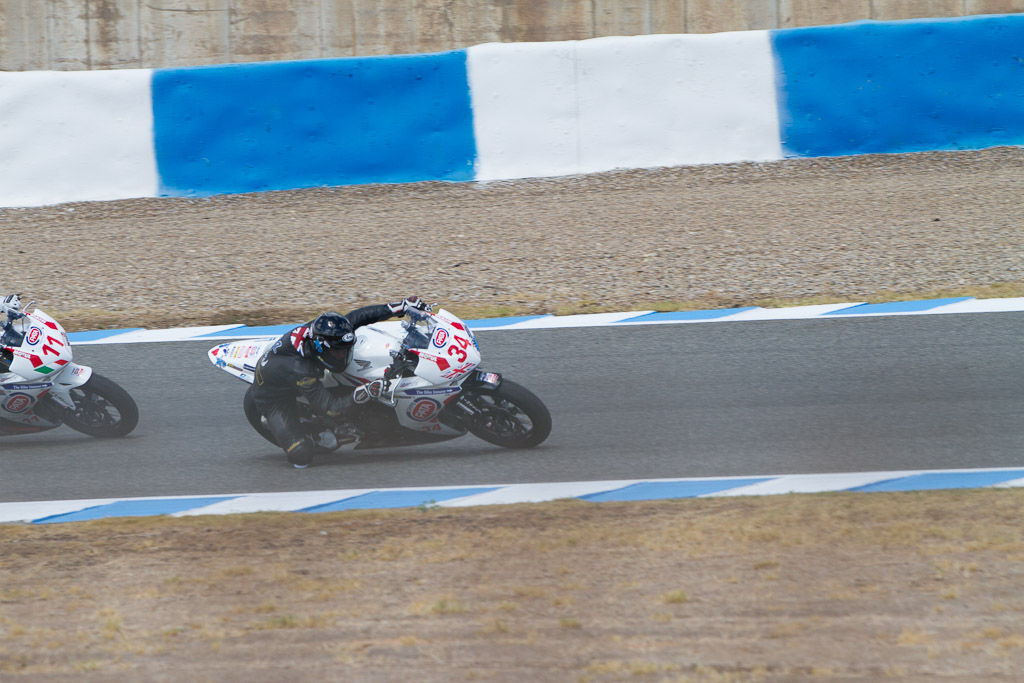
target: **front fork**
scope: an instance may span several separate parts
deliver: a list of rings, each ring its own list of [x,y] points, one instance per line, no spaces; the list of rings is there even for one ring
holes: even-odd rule
[[[68,363],[62,370],[59,375],[53,378],[53,385],[49,390],[47,395],[60,405],[70,410],[75,410],[76,407],[70,393],[72,389],[82,386],[90,379],[93,372],[91,367]]]
[[[473,375],[463,383],[462,390],[453,407],[458,409],[461,413],[460,417],[464,420],[473,420],[483,413],[469,400],[469,396],[473,394],[473,389],[486,389],[495,390],[500,386],[502,378],[501,374],[479,370],[475,370]]]

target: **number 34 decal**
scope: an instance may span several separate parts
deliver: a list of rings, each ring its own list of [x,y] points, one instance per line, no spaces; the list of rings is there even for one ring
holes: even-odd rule
[[[462,363],[467,359],[467,354],[466,350],[470,344],[468,340],[458,335],[453,335],[453,342],[448,348],[448,355],[456,357],[457,362]]]

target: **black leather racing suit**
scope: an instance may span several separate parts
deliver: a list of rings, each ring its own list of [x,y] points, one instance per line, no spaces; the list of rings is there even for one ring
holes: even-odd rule
[[[300,395],[308,401],[314,413],[340,422],[352,410],[354,403],[350,393],[340,396],[333,395],[322,383],[324,367],[311,355],[306,333],[311,321],[284,334],[256,364],[253,383],[247,391],[267,421],[268,426],[278,443],[289,455],[314,448],[312,441],[302,428],[296,403]],[[345,316],[354,328],[386,320],[394,315],[386,305],[372,305],[353,310]]]

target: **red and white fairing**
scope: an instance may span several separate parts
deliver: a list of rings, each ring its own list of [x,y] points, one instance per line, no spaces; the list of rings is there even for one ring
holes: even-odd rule
[[[426,324],[423,331],[428,340],[426,348],[411,350],[419,357],[414,376],[395,381],[394,396],[396,415],[401,425],[412,430],[443,434],[459,433],[436,420],[444,405],[455,398],[461,389],[460,385],[480,363],[481,357],[475,338],[464,322],[444,309],[440,309],[437,313],[426,315]],[[400,350],[406,332],[401,321],[388,321],[359,328],[352,362],[344,373],[335,375],[340,384],[355,386],[381,378],[392,362],[391,352]]]
[[[71,346],[64,328],[50,316],[41,310],[37,309],[12,323],[14,328],[24,336],[19,346],[3,345],[3,350],[13,354],[8,373],[0,373],[0,418],[31,425],[49,424],[34,414],[31,409],[43,396],[49,395],[60,404],[73,409],[74,405],[69,394],[71,389],[86,383],[93,373],[91,368],[73,363]]]

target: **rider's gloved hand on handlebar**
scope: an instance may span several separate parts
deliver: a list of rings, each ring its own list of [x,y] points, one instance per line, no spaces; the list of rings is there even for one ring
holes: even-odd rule
[[[400,302],[388,303],[387,306],[393,315],[404,315],[408,310],[413,309],[423,311],[427,309],[427,304],[421,300],[418,296],[412,295]]]
[[[3,298],[2,302],[0,302],[0,311],[7,313],[7,321],[12,321],[24,317],[22,310],[22,305],[19,294],[10,294]]]
[[[4,297],[3,302],[4,308],[8,310],[12,310],[20,312],[22,306],[19,294],[11,294]]]

